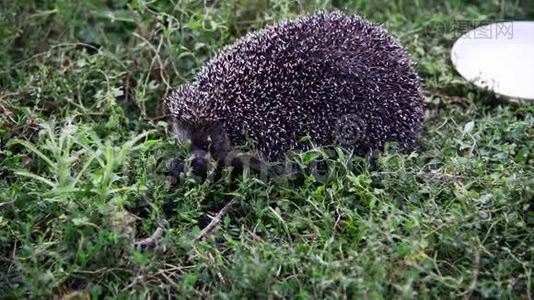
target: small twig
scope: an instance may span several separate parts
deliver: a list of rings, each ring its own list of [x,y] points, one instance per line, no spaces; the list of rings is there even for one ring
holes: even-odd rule
[[[469,106],[469,99],[465,97],[455,96],[448,95],[443,93],[436,90],[423,90],[423,95],[427,97],[432,97],[436,96],[441,98],[446,101],[448,101],[451,103],[456,104],[465,108],[465,107]]]
[[[152,248],[156,246],[159,241],[162,237],[164,232],[164,228],[167,223],[166,219],[159,222],[158,227],[155,231],[150,237],[139,240],[133,243],[137,247],[139,247],[144,249],[148,248]]]
[[[159,74],[161,79],[166,86],[166,90],[164,94],[166,96],[171,87],[167,77],[166,76],[167,74],[165,64],[162,62],[161,57],[159,53],[163,42],[163,38],[160,38],[160,42],[157,48],[148,41],[145,37],[134,32],[133,35],[138,38],[142,40],[154,53],[154,58],[153,56],[152,62],[150,66],[151,71],[153,66],[156,61],[159,65]]]
[[[132,282],[121,290],[121,292],[124,292],[128,290],[134,286],[140,281],[138,280],[141,280],[145,277],[142,275],[138,275],[134,278],[133,278]]]
[[[332,238],[335,238],[337,227],[338,226],[342,216],[337,210],[339,209],[336,209],[336,211],[338,214],[338,216],[333,227],[332,236]]]
[[[0,70],[0,74],[5,73],[7,73],[33,60],[42,56],[47,56],[45,55],[50,54],[51,50],[54,50],[58,48],[69,47],[82,47],[91,48],[98,51],[100,49],[90,44],[79,42],[75,42],[73,43],[64,43],[53,45],[46,51],[39,53],[36,54],[28,58],[18,62],[15,64],[3,70]]]
[[[259,241],[265,243],[265,241],[254,232],[249,230],[246,231],[251,235],[254,240]]]
[[[7,207],[12,205],[15,201],[16,200],[9,200],[11,201],[1,202],[0,203],[0,209],[2,209],[7,208]]]
[[[474,272],[473,277],[467,290],[466,290],[458,295],[460,296],[464,296],[466,299],[471,298],[472,292],[475,290],[480,270],[480,249],[477,248],[475,255],[474,264],[475,268]]]
[[[194,241],[197,241],[204,238],[206,236],[215,228],[222,219],[231,206],[238,202],[238,198],[234,198],[224,206],[211,221],[199,234],[195,239]]]
[[[173,115],[171,114],[166,114],[162,115],[150,118],[149,120],[153,122],[156,122],[167,118]]]

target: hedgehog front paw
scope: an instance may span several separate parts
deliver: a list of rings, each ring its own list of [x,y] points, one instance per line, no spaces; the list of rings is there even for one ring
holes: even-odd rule
[[[171,185],[176,185],[180,179],[180,175],[184,173],[184,167],[185,165],[183,160],[179,159],[173,159],[170,164],[169,170],[169,174],[170,180]]]

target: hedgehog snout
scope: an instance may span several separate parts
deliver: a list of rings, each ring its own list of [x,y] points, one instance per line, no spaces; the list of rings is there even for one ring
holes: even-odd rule
[[[196,149],[192,151],[191,156],[191,170],[193,175],[198,176],[202,178],[206,178],[208,171],[210,156],[208,152],[204,150],[200,149]]]

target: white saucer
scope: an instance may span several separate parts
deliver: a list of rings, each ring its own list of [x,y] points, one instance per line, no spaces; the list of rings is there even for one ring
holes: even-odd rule
[[[512,22],[494,23],[479,27],[464,34],[455,43],[451,52],[451,59],[458,72],[467,80],[482,88],[488,89],[511,100],[534,103],[534,22],[526,21],[514,21]]]

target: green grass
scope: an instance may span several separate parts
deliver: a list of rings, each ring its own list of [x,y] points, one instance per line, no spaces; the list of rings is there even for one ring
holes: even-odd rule
[[[0,298],[83,297],[153,298],[180,295],[190,298],[392,298],[504,298],[527,299],[533,294],[534,215],[532,210],[534,167],[534,106],[503,103],[465,83],[453,70],[447,54],[459,31],[456,20],[483,21],[534,18],[534,5],[525,1],[405,1],[252,1],[116,1],[16,0],[1,3],[0,21]],[[333,174],[321,181],[309,175],[303,183],[265,180],[250,175],[231,184],[220,181],[200,184],[189,180],[173,187],[165,176],[170,160],[187,150],[179,148],[162,116],[161,98],[172,88],[191,78],[203,63],[223,47],[245,33],[289,16],[335,7],[357,12],[386,27],[408,47],[424,80],[428,112],[418,149],[406,155],[387,150],[371,168],[368,160],[343,153],[334,161],[317,149],[299,156],[300,163],[308,167],[325,160]],[[193,239],[225,203],[233,198],[239,199],[213,233],[200,242]],[[154,250],[143,251],[133,247],[133,240],[149,236],[163,219],[168,220],[162,240]]]

